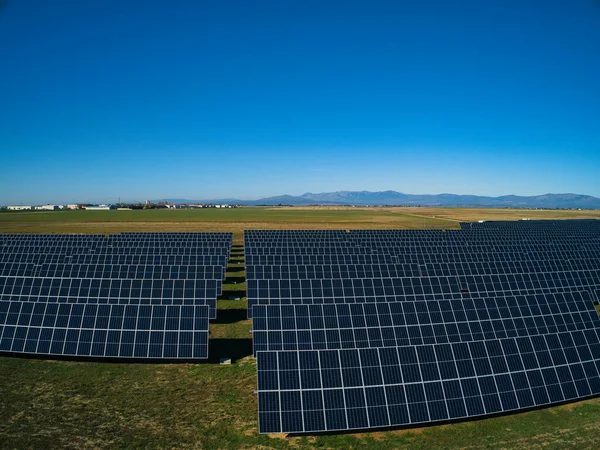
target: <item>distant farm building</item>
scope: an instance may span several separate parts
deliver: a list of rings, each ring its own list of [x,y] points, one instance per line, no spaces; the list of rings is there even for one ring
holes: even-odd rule
[[[57,210],[60,208],[56,205],[40,205],[38,206],[34,206],[34,209],[37,210],[47,210],[52,211]]]
[[[6,209],[14,211],[27,210],[31,210],[32,208],[32,206],[20,205],[16,205],[18,206],[6,206]]]
[[[223,204],[189,204],[188,207],[191,208],[232,208],[236,207],[235,205]]]
[[[113,205],[109,205],[101,204],[103,205],[98,205],[86,206],[85,209],[88,210],[110,210],[115,209],[117,208]]]

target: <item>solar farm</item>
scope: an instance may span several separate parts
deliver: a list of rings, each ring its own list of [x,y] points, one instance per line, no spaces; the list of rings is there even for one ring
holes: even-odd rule
[[[403,229],[367,227],[320,228],[318,223],[281,229],[247,229],[239,222],[239,231],[121,231],[106,234],[0,233],[0,374],[5,381],[0,393],[8,400],[0,433],[13,446],[109,447],[116,446],[229,448],[272,447],[383,447],[543,447],[543,440],[558,448],[568,437],[589,448],[596,442],[600,391],[600,221],[594,219],[457,222],[445,228]],[[104,419],[115,434],[122,428],[103,418],[101,402],[95,412],[76,406],[81,417],[98,414],[98,430],[73,431],[69,442],[36,431],[20,438],[29,425],[19,417],[34,410],[37,389],[52,382],[54,407],[67,407],[73,398],[86,398],[89,404],[100,399],[134,431],[128,440],[110,442],[100,436]],[[138,436],[149,417],[167,421],[178,434]],[[55,399],[60,385],[64,406]],[[64,433],[71,425],[59,418]],[[104,399],[103,389],[114,392]]]

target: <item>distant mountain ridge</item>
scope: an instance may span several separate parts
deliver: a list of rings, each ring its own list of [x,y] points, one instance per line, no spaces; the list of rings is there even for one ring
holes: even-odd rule
[[[295,206],[312,205],[338,205],[375,206],[379,205],[402,206],[467,206],[490,207],[541,208],[567,208],[600,209],[600,198],[587,195],[567,193],[563,194],[554,194],[550,193],[536,196],[527,196],[507,195],[496,197],[444,193],[435,195],[429,194],[407,194],[389,190],[376,192],[366,191],[342,191],[319,193],[312,193],[308,192],[299,196],[283,195],[253,200],[223,199],[203,200],[169,199],[156,200],[152,202],[163,201],[174,203],[219,203],[240,204],[252,206],[261,205],[291,205]]]

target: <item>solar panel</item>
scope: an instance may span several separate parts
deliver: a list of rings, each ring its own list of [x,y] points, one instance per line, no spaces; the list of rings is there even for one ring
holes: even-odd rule
[[[17,245],[8,245],[6,244],[1,247],[3,254],[17,255],[22,254],[101,254],[136,255],[154,254],[159,255],[223,255],[228,256],[231,250],[229,245],[197,244],[179,243],[181,244],[170,243],[145,245],[137,242],[133,242],[126,245],[115,245],[104,243],[100,244],[96,243],[83,245],[79,243],[68,243],[64,244],[56,243],[40,243]]]
[[[114,255],[110,254],[102,255],[89,255],[74,255],[70,261],[68,259],[63,262],[71,262],[74,264],[96,264],[151,265],[218,265],[224,268],[227,266],[228,255]]]
[[[431,423],[512,411],[584,398],[600,393],[600,337],[596,329],[542,335],[450,344],[363,349],[263,352],[257,352],[259,419],[259,432],[264,433],[294,433],[348,430]]]
[[[300,350],[324,350],[350,348],[366,348],[449,343],[535,335],[598,327],[600,321],[589,293],[583,292],[562,293],[521,296],[502,296],[449,300],[433,300],[425,302],[405,302],[315,305],[253,305],[253,351]]]
[[[6,300],[25,300],[33,302],[49,302],[115,304],[194,305],[209,305],[209,318],[216,319],[217,280],[142,280],[120,279],[48,278],[24,277],[0,277],[0,298]]]
[[[421,276],[456,276],[515,273],[570,272],[579,271],[600,270],[600,258],[591,260],[523,261],[475,262],[432,263],[416,264],[368,264],[304,265],[258,266],[249,265],[246,269],[246,279],[323,279],[346,278],[397,278]]]
[[[245,256],[246,266],[275,265],[330,265],[353,264],[428,264],[474,262],[536,261],[600,260],[600,250],[598,251],[527,252],[510,253],[502,252],[468,253],[458,254],[411,254],[389,255],[372,254],[334,255],[263,255]]]
[[[521,253],[525,252],[564,251],[596,251],[597,244],[588,242],[576,245],[542,246],[525,245],[513,246],[498,245],[494,246],[487,245],[469,246],[461,247],[457,246],[449,247],[414,247],[410,248],[404,247],[394,247],[387,245],[379,247],[358,247],[338,248],[318,246],[297,248],[293,247],[287,248],[260,248],[246,249],[246,254],[250,256],[271,255],[319,255],[342,254],[353,254],[358,255],[369,254],[396,255],[413,254],[415,255],[426,254],[434,252],[442,254],[447,254],[458,255],[462,257],[474,253],[505,252]]]
[[[173,305],[169,306],[151,305],[119,305],[36,303],[21,301],[8,301],[3,298],[0,302],[0,352],[6,353],[109,358],[160,359],[195,359],[208,357],[208,330],[209,308],[204,305]]]
[[[141,279],[209,279],[222,280],[224,276],[224,268],[220,266],[195,266],[191,265],[179,266],[149,265],[85,264],[46,263],[38,265],[31,263],[0,263],[0,276],[35,276],[47,278],[118,278]]]
[[[275,280],[247,280],[248,313],[251,318],[251,307],[256,304],[308,304],[385,302],[403,300],[416,300],[447,299],[468,296],[489,296],[495,293],[518,294],[584,290],[593,292],[600,287],[600,271],[581,271],[545,273],[485,275],[434,277],[421,277],[357,279]]]

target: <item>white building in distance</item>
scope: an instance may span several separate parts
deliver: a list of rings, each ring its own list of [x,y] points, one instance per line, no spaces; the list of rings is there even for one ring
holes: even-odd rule
[[[38,206],[34,206],[34,209],[37,210],[48,210],[53,211],[58,209],[58,206],[56,205],[40,205]]]
[[[115,206],[111,205],[100,204],[102,205],[86,206],[85,209],[88,210],[110,210],[115,209]]]
[[[32,206],[28,205],[17,205],[15,206],[6,206],[6,209],[14,211],[27,210],[31,210],[32,208]]]

